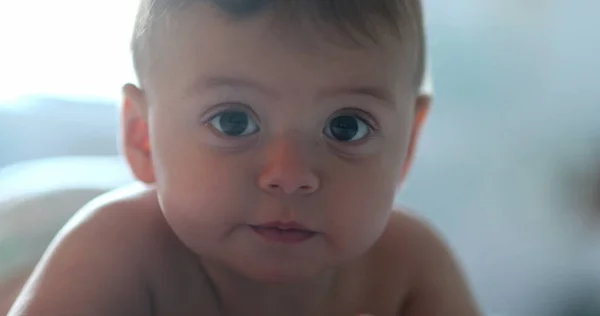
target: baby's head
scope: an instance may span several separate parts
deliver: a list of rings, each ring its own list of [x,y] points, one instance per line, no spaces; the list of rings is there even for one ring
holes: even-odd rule
[[[420,126],[427,111],[428,99],[419,94],[424,71],[424,40],[421,10],[419,0],[142,0],[133,41],[134,60],[141,88],[126,85],[123,115],[125,152],[132,170],[137,178],[156,187],[165,219],[183,243],[208,262],[219,263],[253,280],[279,282],[308,277],[348,261],[366,252],[383,232],[390,214],[396,189],[408,169]],[[302,228],[285,231],[281,228]]]

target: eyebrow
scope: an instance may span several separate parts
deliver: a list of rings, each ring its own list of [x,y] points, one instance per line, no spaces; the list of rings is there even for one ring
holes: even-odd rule
[[[356,95],[365,96],[377,99],[383,103],[384,105],[392,107],[394,104],[394,99],[393,95],[390,90],[383,87],[378,86],[374,85],[352,85],[350,86],[342,86],[330,88],[325,89],[319,93],[319,97],[331,97],[343,95]]]
[[[272,90],[261,84],[255,81],[243,78],[231,77],[218,76],[214,77],[202,78],[196,81],[185,91],[189,94],[196,94],[200,90],[204,89],[221,88],[226,88],[241,89],[254,90],[266,95],[273,96],[277,94]]]
[[[190,94],[195,94],[200,90],[208,88],[226,88],[254,90],[266,95],[273,96],[278,95],[275,91],[256,81],[250,79],[238,77],[214,76],[200,79],[193,83],[186,91]],[[346,86],[329,87],[317,93],[317,98],[328,98],[346,95],[353,95],[371,97],[383,102],[385,106],[393,107],[394,103],[394,97],[390,90],[376,85],[348,85]]]

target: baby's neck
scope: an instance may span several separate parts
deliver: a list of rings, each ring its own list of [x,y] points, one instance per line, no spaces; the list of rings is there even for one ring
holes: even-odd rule
[[[336,271],[328,271],[312,278],[299,283],[287,284],[267,284],[255,282],[225,269],[203,262],[204,271],[212,282],[224,316],[233,315],[237,316],[252,315],[276,316],[285,315],[295,316],[318,315],[326,306],[335,283]]]

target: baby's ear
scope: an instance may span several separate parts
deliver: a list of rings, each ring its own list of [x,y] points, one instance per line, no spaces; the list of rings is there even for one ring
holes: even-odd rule
[[[422,127],[425,121],[428,114],[431,102],[431,96],[427,94],[422,94],[417,97],[415,104],[415,109],[411,132],[410,140],[406,158],[402,167],[399,183],[401,185],[410,169],[416,149]]]
[[[138,180],[148,184],[154,183],[155,179],[151,156],[147,118],[147,105],[144,94],[139,88],[131,84],[128,84],[123,87],[123,102],[121,112],[121,144],[123,152],[133,174]]]

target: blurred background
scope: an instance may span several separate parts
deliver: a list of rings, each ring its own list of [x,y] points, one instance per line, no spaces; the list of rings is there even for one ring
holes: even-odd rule
[[[488,315],[523,316],[530,315],[583,316],[600,315],[600,103],[600,17],[600,1],[572,0],[425,0],[430,58],[435,88],[434,108],[428,121],[413,171],[397,201],[432,223],[454,249],[481,305]],[[88,0],[20,1],[0,0],[0,315],[5,311],[21,284],[57,230],[88,199],[132,180],[117,152],[118,103],[122,83],[134,80],[127,46],[137,3],[133,0]]]

